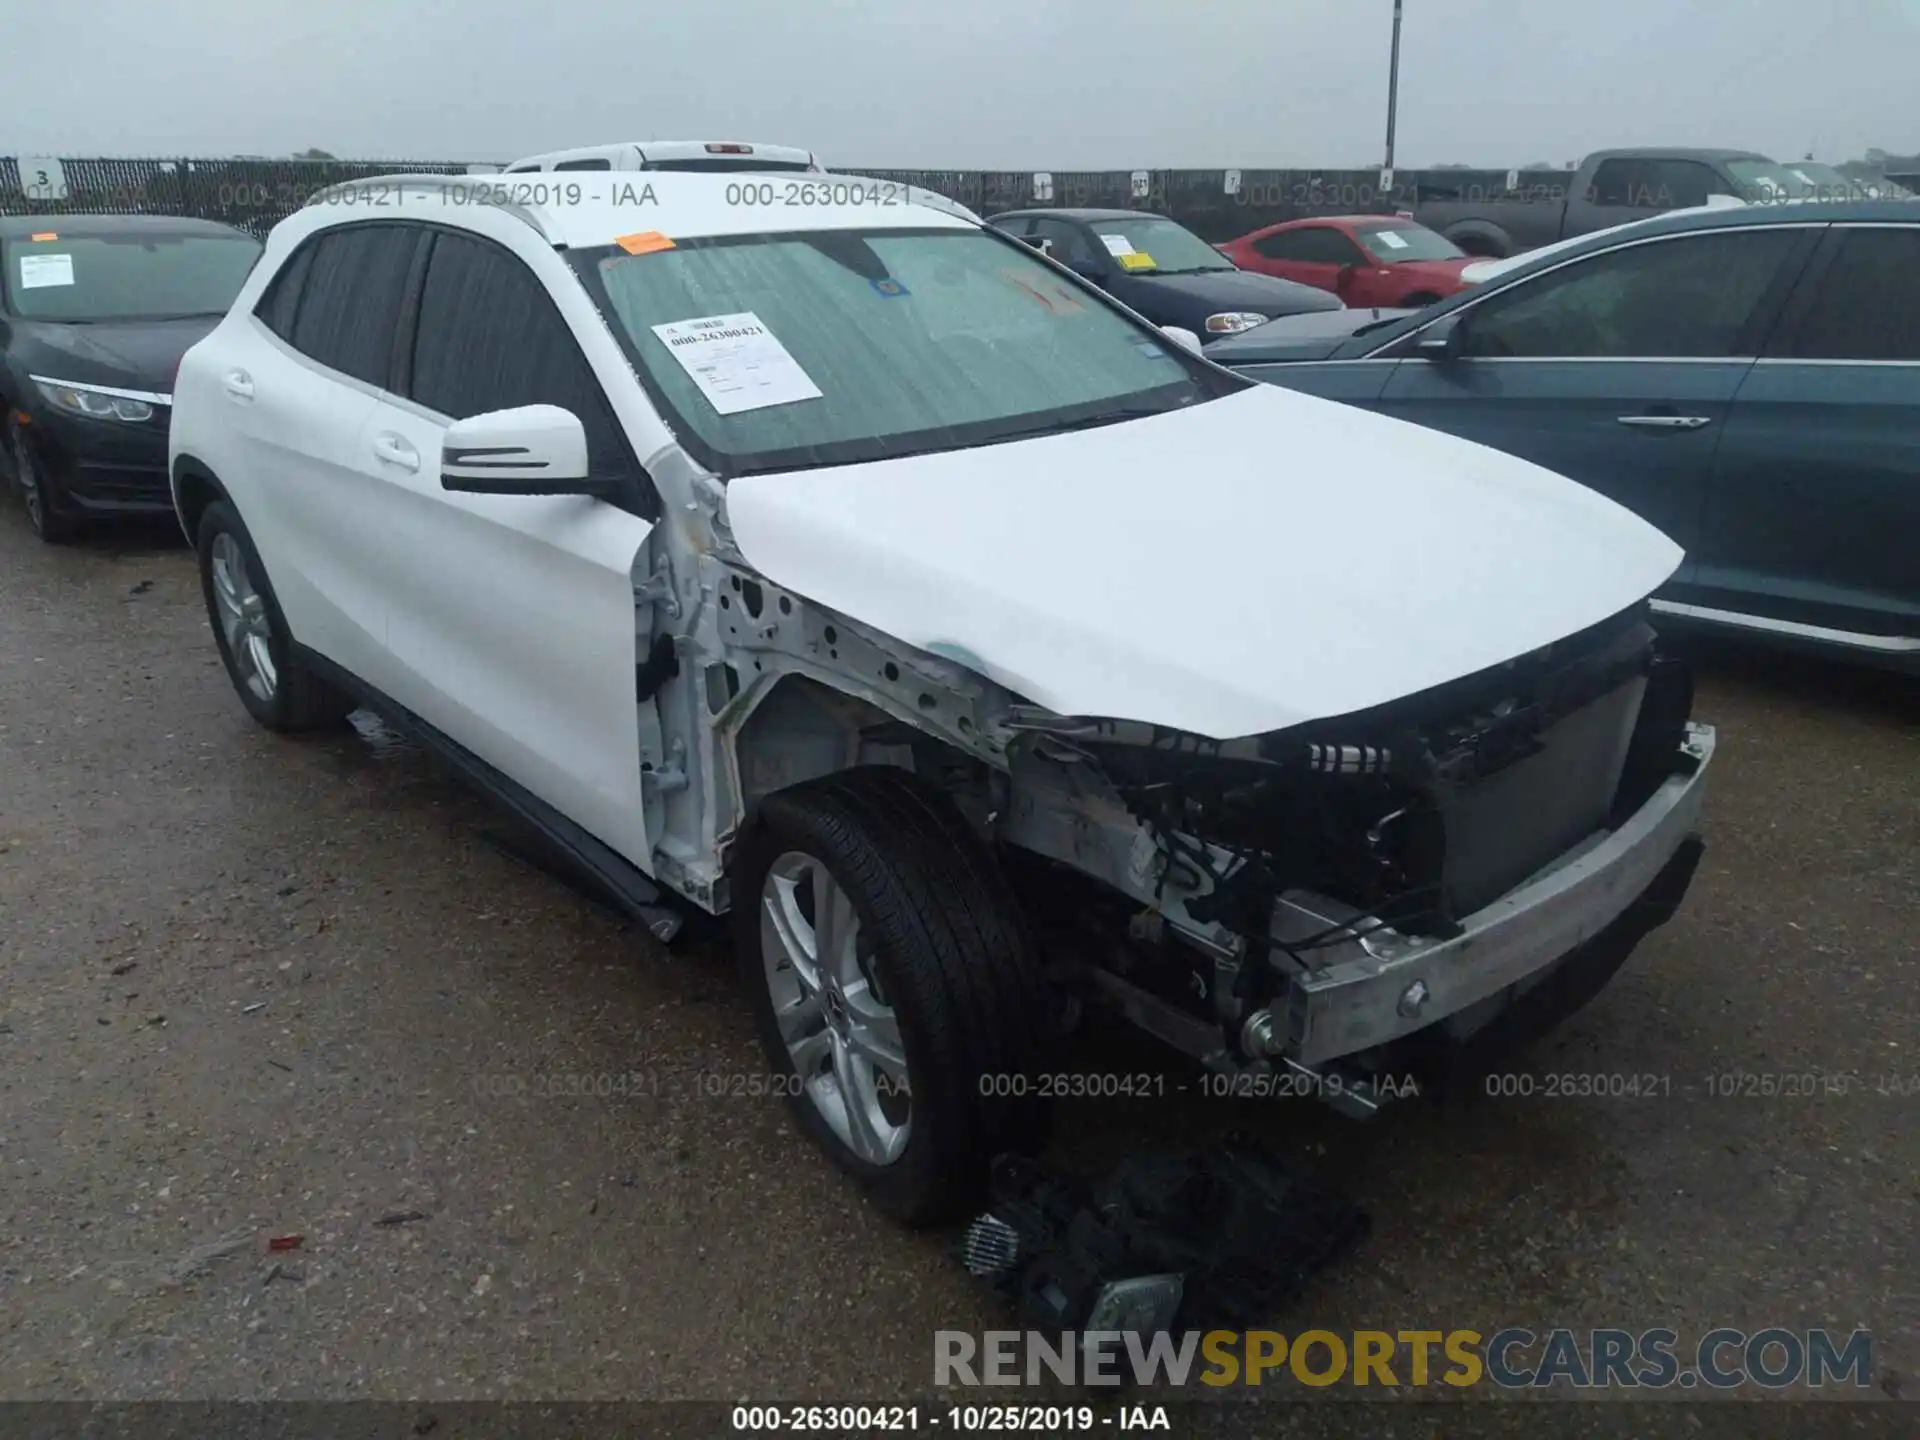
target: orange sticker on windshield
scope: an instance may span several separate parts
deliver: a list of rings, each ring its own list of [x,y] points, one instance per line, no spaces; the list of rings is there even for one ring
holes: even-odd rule
[[[31,235],[30,239],[34,242],[44,242],[57,240],[58,236],[56,232],[39,232]]]
[[[674,240],[659,232],[641,232],[616,238],[615,243],[629,254],[638,255],[676,248]]]

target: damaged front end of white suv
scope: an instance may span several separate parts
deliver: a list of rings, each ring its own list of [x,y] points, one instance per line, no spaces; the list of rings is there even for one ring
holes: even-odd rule
[[[1085,604],[1070,576],[1046,575],[1023,591],[1017,538],[1001,546],[1010,568],[956,576],[953,562],[996,526],[954,517],[917,552],[893,505],[918,479],[891,472],[869,492],[839,471],[698,486],[707,523],[699,544],[643,589],[643,611],[670,605],[680,666],[649,796],[658,878],[712,910],[740,914],[739,941],[775,976],[779,944],[816,958],[833,944],[821,909],[782,920],[777,860],[807,853],[798,838],[751,862],[756,826],[787,797],[817,795],[830,812],[879,768],[913,780],[894,811],[938,804],[962,821],[926,854],[902,829],[898,856],[926,895],[989,864],[1007,881],[1051,1000],[1105,1005],[1220,1075],[1320,1096],[1355,1114],[1509,1049],[1587,1001],[1683,896],[1702,849],[1696,830],[1714,733],[1694,721],[1687,668],[1660,651],[1644,598],[1678,555],[1660,536],[1585,491],[1566,515],[1561,596],[1594,617],[1578,628],[1539,610],[1505,621],[1506,632],[1447,642],[1438,629],[1392,657],[1410,673],[1454,672],[1395,695],[1377,654],[1344,670],[1380,674],[1265,713],[1334,712],[1223,739],[1180,724],[1207,695],[1224,728],[1339,660],[1207,672],[1175,685],[1203,642],[1168,647],[1171,668],[1158,673],[1124,588]],[[866,1180],[890,1163],[888,1120],[875,1108],[864,1158],[854,1120],[835,1131]],[[1139,719],[1058,704],[1076,689],[1120,709],[1112,666],[1132,664]],[[784,1038],[803,1084],[807,1059],[776,1000],[768,1023],[770,1055]],[[962,915],[949,964],[993,971]],[[1542,629],[1556,638],[1460,673],[1461,656],[1489,654]],[[812,1100],[851,1115],[854,1080],[842,1074]],[[891,1042],[914,1048],[912,1004],[889,1012]],[[940,569],[924,614],[912,614],[917,577]],[[873,931],[872,901],[855,896],[847,926]],[[960,1079],[977,1097],[995,1062],[989,1054]],[[856,970],[847,996],[867,996],[871,970]],[[1455,622],[1436,604],[1412,629]],[[1336,702],[1372,688],[1374,703],[1336,710]],[[1004,1053],[1036,1064],[1026,1041]],[[817,996],[796,988],[792,1016]],[[1608,552],[1624,535],[1642,551]]]
[[[998,828],[1001,839],[1089,879],[1059,936],[1084,950],[1086,985],[1142,1027],[1222,1072],[1277,1066],[1295,1089],[1364,1113],[1391,1096],[1536,1032],[1595,993],[1646,931],[1666,919],[1684,891],[1701,848],[1693,833],[1713,734],[1689,721],[1691,687],[1684,665],[1661,655],[1638,608],[1494,671],[1338,721],[1223,743],[1145,726],[1015,714],[1011,803]]]

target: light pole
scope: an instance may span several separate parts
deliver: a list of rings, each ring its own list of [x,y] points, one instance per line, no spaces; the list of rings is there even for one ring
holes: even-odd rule
[[[1394,0],[1384,166],[1387,172],[1392,173],[1395,160],[1395,138],[1398,82],[1403,0]]]

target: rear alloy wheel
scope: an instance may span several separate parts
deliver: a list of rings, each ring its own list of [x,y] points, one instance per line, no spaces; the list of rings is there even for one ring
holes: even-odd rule
[[[205,602],[216,642],[234,688],[254,720],[271,729],[288,732],[326,728],[340,724],[355,706],[351,698],[313,673],[293,649],[283,617],[268,585],[252,542],[231,505],[222,500],[206,507],[195,536]]]
[[[22,429],[17,425],[9,425],[8,444],[14,485],[20,494],[31,529],[44,543],[61,544],[74,539],[80,528],[73,518],[57,508],[54,496],[49,492],[52,482],[41,468]]]
[[[910,1224],[934,1223],[966,1213],[979,1200],[994,1155],[1040,1144],[1045,1114],[1028,1079],[1052,1013],[1024,921],[991,855],[943,795],[903,769],[874,765],[851,770],[768,797],[735,871],[734,938],[767,1058],[801,1128],[895,1217]]]

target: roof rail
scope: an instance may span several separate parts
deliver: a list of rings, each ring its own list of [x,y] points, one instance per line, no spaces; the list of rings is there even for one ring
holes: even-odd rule
[[[983,218],[963,204],[939,192],[904,182],[882,182],[875,177],[849,172],[827,169],[819,178],[825,182],[836,178],[866,180],[872,183],[898,184],[905,188],[910,202],[979,224],[984,224]]]
[[[377,187],[390,191],[397,189],[403,200],[411,190],[423,195],[459,191],[465,203],[490,205],[530,226],[546,240],[557,242],[538,212],[530,207],[514,203],[506,197],[515,181],[503,176],[427,172],[372,175],[338,183],[316,191],[305,202],[307,206],[326,203],[333,197]]]

